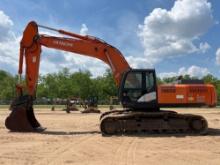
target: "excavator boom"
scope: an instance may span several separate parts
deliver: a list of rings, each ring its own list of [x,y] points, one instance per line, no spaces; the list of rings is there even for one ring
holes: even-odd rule
[[[119,85],[122,74],[131,68],[119,50],[103,41],[91,36],[83,36],[73,33],[62,30],[58,30],[40,25],[39,27],[35,22],[30,22],[24,31],[22,41],[21,39],[20,52],[19,69],[18,73],[22,74],[23,61],[24,55],[26,62],[26,78],[28,91],[29,95],[34,96],[36,92],[36,87],[38,79],[40,62],[41,48],[43,46],[51,48],[80,54],[96,58],[101,60],[111,67],[113,74],[114,78],[117,85]],[[38,27],[45,28],[52,30],[69,37],[57,37],[40,34],[38,32]]]

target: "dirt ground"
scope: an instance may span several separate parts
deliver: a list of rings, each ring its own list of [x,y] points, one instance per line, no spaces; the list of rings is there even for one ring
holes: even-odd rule
[[[9,112],[4,109],[0,109],[0,165],[8,164],[13,165],[24,164],[55,164],[59,165],[64,164],[72,164],[83,165],[87,164],[102,165],[122,165],[167,164],[171,165],[188,164],[201,164],[220,165],[220,109],[216,108],[208,109],[203,108],[201,109],[186,109],[182,108],[177,110],[178,112],[199,114],[205,116],[209,123],[209,132],[207,136],[161,135],[144,135],[120,136],[102,137],[99,130],[99,118],[100,114],[82,114],[78,112],[73,112],[68,114],[63,111],[51,111],[48,109],[35,110],[36,116],[42,125],[48,128],[44,133],[14,133],[7,130],[4,125],[4,121]]]

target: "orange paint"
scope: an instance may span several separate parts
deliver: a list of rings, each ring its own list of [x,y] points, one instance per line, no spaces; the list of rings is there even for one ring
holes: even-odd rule
[[[159,104],[165,105],[165,104],[181,105],[179,104],[190,105],[196,104],[201,105],[206,105],[212,107],[216,106],[217,102],[217,100],[216,91],[214,86],[210,84],[168,84],[164,85],[159,85],[158,88],[158,100]]]

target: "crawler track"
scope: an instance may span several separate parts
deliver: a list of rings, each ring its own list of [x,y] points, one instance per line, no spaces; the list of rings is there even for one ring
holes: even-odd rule
[[[109,112],[103,114],[100,119],[100,128],[103,135],[125,134],[130,133],[175,133],[198,134],[205,134],[207,131],[208,124],[205,118],[201,116],[197,115],[187,114],[179,114],[175,112],[171,111],[146,112],[119,111],[115,111]]]

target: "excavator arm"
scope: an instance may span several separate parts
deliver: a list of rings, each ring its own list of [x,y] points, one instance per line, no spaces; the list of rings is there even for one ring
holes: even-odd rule
[[[111,70],[112,70],[115,81],[118,87],[119,86],[122,75],[124,72],[130,69],[129,65],[119,50],[105,42],[101,40],[91,36],[83,36],[62,30],[58,30],[51,28],[39,25],[38,25],[33,21],[29,23],[24,31],[22,39],[20,45],[20,51],[19,70],[18,72],[20,76],[22,74],[23,62],[25,56],[26,70],[26,84],[27,90],[29,95],[35,96],[39,72],[40,59],[42,46],[55,49],[76,53],[87,56],[93,57],[101,60],[105,63],[110,66]],[[58,37],[45,35],[38,33],[38,27],[45,28],[55,31],[59,33],[69,37]]]

